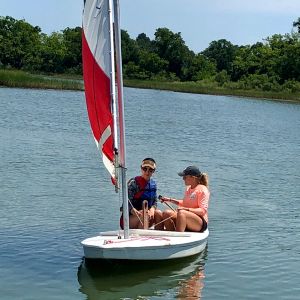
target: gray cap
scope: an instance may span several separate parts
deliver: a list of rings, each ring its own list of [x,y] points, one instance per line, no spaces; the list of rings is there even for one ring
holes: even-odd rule
[[[187,175],[194,176],[198,177],[202,175],[202,174],[199,169],[195,166],[189,166],[181,172],[178,173],[179,176],[185,176]]]

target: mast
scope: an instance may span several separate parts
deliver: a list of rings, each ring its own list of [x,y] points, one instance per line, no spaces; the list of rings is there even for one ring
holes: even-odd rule
[[[120,13],[119,0],[110,0],[110,10],[112,9],[111,4],[113,1],[114,25],[114,30],[115,31],[111,30],[111,35],[113,35],[111,42],[114,41],[116,54],[115,52],[116,61],[114,66],[116,66],[116,70],[117,88],[118,102],[115,101],[115,96],[113,99],[114,105],[117,106],[117,111],[118,115],[114,112],[114,129],[119,131],[119,139],[115,131],[115,134],[115,145],[119,145],[116,155],[118,163],[120,178],[119,177],[122,200],[124,228],[124,238],[129,238],[129,214],[128,209],[126,173],[126,159],[125,126],[124,113],[123,90],[122,60],[121,47],[121,40],[120,17]],[[115,84],[115,78],[112,79],[112,84]],[[114,57],[114,53],[112,50],[112,60]],[[115,94],[115,85],[112,90]],[[114,71],[114,67],[112,70]]]
[[[113,113],[114,141],[114,146],[115,164],[115,168],[118,168],[119,161],[118,152],[118,143],[119,145],[118,136],[118,132],[117,111],[116,90],[115,85],[116,87],[115,74],[116,74],[115,69],[115,54],[114,39],[113,22],[112,1],[114,0],[109,0],[108,3],[109,24],[110,46],[110,52],[111,68],[110,79],[111,91],[112,109]],[[117,176],[118,172],[114,172],[116,173],[116,181],[118,181],[118,177]]]
[[[129,238],[129,221],[128,202],[127,197],[128,193],[127,189],[126,172],[126,153],[125,130],[124,105],[123,90],[123,84],[122,63],[121,40],[120,17],[120,11],[119,0],[115,0],[114,3],[115,29],[115,34],[116,56],[117,76],[118,98],[118,109],[120,142],[119,156],[120,160],[121,176],[121,188],[123,207],[124,229],[124,238]]]

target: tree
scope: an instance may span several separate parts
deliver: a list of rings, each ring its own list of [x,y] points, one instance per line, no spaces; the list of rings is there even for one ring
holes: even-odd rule
[[[248,77],[251,78],[251,82],[257,82],[258,78],[265,85],[266,75],[274,87],[276,81],[282,84],[287,80],[300,80],[300,37],[298,33],[281,35],[277,34],[266,39],[265,43],[257,43],[251,46],[246,46],[240,47],[236,54],[235,58],[232,64],[232,70],[231,79],[235,81]],[[251,75],[258,75],[256,76],[249,76]]]
[[[64,42],[64,37],[62,33],[54,32],[49,36],[43,34],[42,36],[43,39],[42,42],[41,54],[42,62],[40,70],[44,72],[59,73],[63,73],[65,70],[64,62],[66,55],[67,49]]]
[[[193,56],[190,65],[185,68],[184,69],[184,74],[185,80],[190,81],[197,81],[202,80],[208,78],[212,76],[216,73],[216,66],[215,62],[210,61],[207,57],[199,53],[199,54]]]
[[[300,17],[297,19],[298,20],[293,22],[293,27],[296,27],[298,31],[299,34],[300,32]]]
[[[221,39],[217,41],[213,41],[208,45],[210,46],[201,53],[210,59],[216,62],[217,70],[219,71],[226,70],[228,74],[230,71],[231,65],[235,57],[236,52],[238,48],[239,47],[232,44],[232,43],[224,39]]]
[[[62,31],[63,35],[64,44],[66,49],[65,53],[64,62],[63,62],[65,70],[71,70],[77,73],[81,74],[82,70],[82,52],[81,39],[82,31],[81,27],[71,28],[68,27]]]
[[[138,47],[136,41],[130,38],[129,34],[125,30],[121,30],[121,40],[122,54],[122,58],[123,64],[128,64],[129,62],[133,62],[136,64],[137,64],[138,58]]]
[[[6,16],[7,17],[0,17],[0,61],[3,65],[8,66],[19,69],[25,69],[33,67],[27,62],[32,62],[34,61],[40,46],[41,45],[40,36],[41,29],[37,26],[35,27],[31,25],[23,20],[15,20],[14,18]]]
[[[155,50],[159,57],[169,62],[168,71],[171,73],[175,73],[179,78],[183,79],[183,68],[189,64],[192,59],[193,52],[189,50],[182,38],[180,33],[174,33],[166,28],[158,28],[155,33]]]
[[[231,71],[231,78],[233,81],[237,81],[246,76],[253,74],[266,74],[271,77],[272,76],[277,76],[274,68],[275,64],[275,59],[277,55],[277,51],[272,49],[268,43],[264,44],[260,42],[253,45],[241,46],[236,52],[234,61],[232,62]]]
[[[279,35],[274,35],[267,39],[268,44],[273,50],[276,54],[276,57],[274,57],[274,70],[280,79],[280,83],[284,83],[284,81],[289,80],[295,80],[300,81],[300,36],[297,32],[293,34]]]
[[[167,69],[168,63],[166,60],[162,59],[155,53],[148,52],[144,50],[141,50],[139,54],[139,66],[140,66],[142,70],[149,74],[149,78],[150,78],[154,75],[164,71]]]
[[[150,39],[145,33],[142,33],[138,35],[136,39],[137,46],[141,49],[149,52],[153,52],[154,50],[154,43]]]

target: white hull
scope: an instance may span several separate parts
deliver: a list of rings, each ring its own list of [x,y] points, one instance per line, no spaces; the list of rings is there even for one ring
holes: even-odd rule
[[[204,233],[194,232],[176,232],[136,229],[130,231],[130,235],[129,239],[118,239],[118,235],[122,236],[123,232],[121,231],[117,231],[101,232],[99,236],[88,238],[81,242],[84,250],[84,254],[85,258],[90,259],[126,260],[166,260],[186,257],[194,255],[203,251],[206,245],[209,232],[207,229]]]

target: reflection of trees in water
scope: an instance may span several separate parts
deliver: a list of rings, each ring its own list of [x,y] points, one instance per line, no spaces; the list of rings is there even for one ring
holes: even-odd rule
[[[93,262],[90,264],[83,261],[78,270],[78,281],[80,285],[80,291],[87,296],[88,300],[97,299],[120,299],[125,297],[129,299],[136,299],[140,297],[147,297],[158,296],[163,298],[164,295],[169,295],[173,293],[174,298],[181,299],[200,299],[202,288],[203,290],[204,266],[207,255],[207,248],[199,255],[174,261],[137,262],[107,263],[100,262],[98,263]]]

